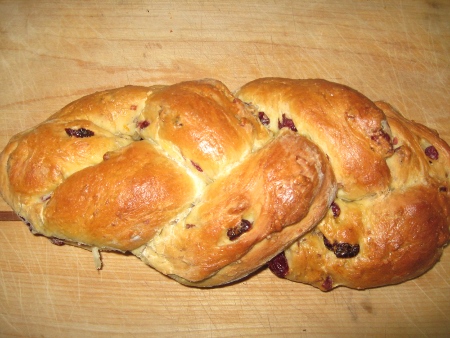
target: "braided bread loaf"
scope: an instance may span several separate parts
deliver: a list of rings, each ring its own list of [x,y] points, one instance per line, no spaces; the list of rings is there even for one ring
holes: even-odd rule
[[[3,198],[24,221],[33,233],[48,236],[56,245],[65,243],[92,249],[96,258],[101,250],[131,252],[150,266],[184,284],[204,287],[225,284],[242,278],[266,264],[279,276],[313,285],[325,290],[340,285],[363,288],[401,282],[419,275],[435,264],[449,239],[449,187],[450,148],[437,134],[422,125],[406,120],[385,103],[374,103],[351,88],[321,80],[298,80],[267,78],[248,83],[233,95],[221,82],[209,79],[184,82],[169,86],[136,87],[131,86],[95,93],[73,102],[36,127],[13,137],[0,155],[0,187]]]

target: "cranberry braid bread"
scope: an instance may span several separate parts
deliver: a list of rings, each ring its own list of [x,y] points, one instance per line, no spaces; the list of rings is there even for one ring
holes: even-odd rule
[[[47,236],[56,244],[66,243],[92,249],[96,258],[99,250],[131,252],[152,267],[186,285],[207,287],[229,283],[242,278],[268,263],[278,275],[327,289],[340,285],[362,288],[399,282],[422,273],[436,262],[449,238],[448,191],[449,146],[427,128],[404,119],[384,103],[374,103],[350,88],[322,80],[258,79],[257,80],[244,86],[234,96],[221,82],[214,80],[188,81],[169,86],[136,87],[130,86],[92,94],[70,104],[33,129],[14,136],[0,155],[0,187],[3,198],[28,225],[33,233]],[[428,155],[416,155],[424,146]],[[335,252],[344,251],[343,257],[337,258]]]
[[[279,128],[277,121],[282,121],[285,115],[291,122],[291,126],[320,146],[329,158],[335,175],[338,187],[337,195],[324,219],[312,230],[271,261],[268,266],[277,276],[300,282],[307,283],[326,291],[341,285],[353,288],[362,289],[398,283],[417,277],[432,267],[440,258],[443,248],[449,240],[450,210],[450,148],[435,132],[424,126],[404,118],[389,105],[383,102],[373,103],[356,92],[346,87],[320,80],[259,79],[244,86],[237,94],[240,99],[257,104],[260,111],[270,123],[269,128],[275,132]],[[373,124],[373,116],[379,116],[381,123]]]

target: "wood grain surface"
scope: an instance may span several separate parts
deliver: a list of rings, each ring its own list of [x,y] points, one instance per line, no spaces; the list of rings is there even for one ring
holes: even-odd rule
[[[415,1],[331,1],[319,0],[297,1],[173,1],[4,1],[0,3],[0,149],[17,132],[32,127],[73,100],[95,91],[126,85],[168,84],[184,80],[211,77],[221,80],[233,90],[250,80],[265,76],[277,76],[301,78],[322,78],[350,85],[374,100],[387,100],[406,116],[436,129],[450,143],[450,121],[449,104],[450,2],[445,0]],[[104,269],[97,272],[90,252],[69,246],[57,247],[44,238],[31,235],[23,223],[11,220],[3,214],[0,224],[0,336],[59,337],[220,337],[376,336],[441,337],[450,336],[450,250],[446,250],[442,259],[432,270],[419,278],[399,285],[362,291],[339,288],[327,294],[309,286],[278,279],[264,269],[243,281],[229,286],[207,290],[184,287],[146,266],[133,256],[103,253]],[[9,212],[9,207],[0,200],[0,211]]]

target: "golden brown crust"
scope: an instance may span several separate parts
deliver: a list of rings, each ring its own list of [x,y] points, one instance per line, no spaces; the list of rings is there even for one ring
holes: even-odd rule
[[[159,231],[192,203],[197,193],[194,181],[182,168],[162,154],[147,141],[138,141],[117,151],[106,154],[103,162],[76,172],[55,189],[44,210],[43,221],[47,232],[60,239],[66,239],[102,248],[126,251],[133,250],[146,243]]]
[[[340,212],[338,216],[330,210],[327,215],[312,232],[307,234],[285,252],[289,271],[285,278],[310,284],[326,291],[341,285],[353,288],[363,289],[398,283],[417,277],[429,269],[439,260],[443,249],[450,239],[449,227],[450,221],[450,148],[435,132],[420,124],[407,120],[386,103],[377,101],[378,106],[386,113],[393,137],[394,153],[387,161],[391,176],[389,190],[358,201],[347,201],[337,198],[334,203],[339,207]],[[359,252],[355,257],[339,258],[333,249],[346,244],[359,247]],[[430,145],[437,150],[437,158],[430,157],[426,150]],[[326,247],[335,244],[335,248]]]
[[[185,219],[152,239],[139,255],[149,264],[187,284],[201,286],[209,286],[244,277],[270,259],[300,235],[311,229],[327,210],[334,192],[334,179],[327,159],[313,143],[293,132],[285,130],[281,135],[265,146],[249,156],[225,176],[221,177],[207,187],[201,199]],[[251,228],[234,238],[229,235],[229,230],[241,226],[242,221],[247,223]],[[238,261],[238,268],[227,266]],[[258,255],[252,254],[253,250],[258,251]]]
[[[346,199],[357,199],[373,194],[387,188],[390,178],[388,167],[384,159],[392,154],[392,145],[383,136],[390,133],[384,114],[373,102],[351,88],[319,79],[299,80],[276,78],[264,78],[250,82],[238,90],[237,96],[244,101],[253,103],[270,118],[270,128],[276,131],[284,116],[292,120],[299,133],[306,136],[319,145],[329,157],[338,183],[341,187],[339,194]]]
[[[181,156],[180,160],[186,161],[188,166],[193,166],[210,180],[221,174],[229,166],[240,161],[256,147],[269,138],[269,132],[264,129],[256,118],[246,109],[243,103],[235,99],[229,90],[220,82],[213,80],[194,81],[185,82],[151,91],[148,98],[143,114],[143,119],[149,123],[149,127],[142,131],[143,137],[149,138],[160,144],[163,149],[173,156]]]
[[[146,262],[185,284],[208,286],[226,283],[241,278],[261,266],[312,227],[322,218],[335,194],[335,181],[328,160],[316,145],[294,132],[272,133],[260,123],[252,107],[235,98],[223,84],[215,80],[181,82],[173,86],[127,87],[92,94],[70,104],[35,128],[13,138],[1,155],[2,170],[1,174],[2,196],[29,225],[33,232],[62,241],[103,250],[132,251]],[[230,267],[240,260],[239,268]]]
[[[68,105],[36,127],[13,137],[0,155],[0,186],[2,196],[30,227],[32,232],[92,249],[130,251],[146,263],[183,284],[204,287],[224,284],[242,278],[274,258],[284,256],[290,270],[281,270],[283,276],[327,290],[339,285],[362,288],[398,283],[420,275],[436,262],[449,239],[450,209],[449,184],[450,148],[434,131],[406,119],[385,103],[372,101],[349,87],[319,79],[303,80],[266,78],[249,82],[234,94],[220,81],[210,79],[147,87],[129,86],[88,95]]]
[[[160,87],[158,86],[151,87],[135,86],[126,86],[120,88],[98,92],[81,98],[67,105],[58,112],[49,118],[50,121],[55,119],[67,121],[88,120],[96,125],[117,135],[136,136],[136,123],[139,119],[141,115],[147,99],[147,94],[149,90]]]
[[[404,191],[396,190],[387,196],[382,196],[362,202],[346,203],[338,200],[341,212],[337,219],[330,213],[317,227],[288,249],[285,253],[289,267],[286,279],[307,283],[326,291],[341,285],[353,288],[363,289],[399,283],[421,275],[435,264],[441,255],[443,247],[449,239],[448,220],[448,199],[439,190],[437,186],[433,189],[417,186]],[[325,246],[326,239],[331,243],[359,245],[359,252],[354,258],[338,258],[334,252]]]

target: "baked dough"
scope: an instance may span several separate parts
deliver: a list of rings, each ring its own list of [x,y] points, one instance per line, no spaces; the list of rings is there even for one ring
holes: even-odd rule
[[[349,87],[322,80],[302,80],[267,78],[247,83],[234,94],[220,81],[209,79],[182,82],[173,85],[131,86],[94,93],[71,103],[37,126],[13,137],[0,155],[0,185],[2,197],[24,221],[33,233],[48,237],[56,244],[70,244],[92,250],[97,259],[99,251],[130,252],[155,269],[186,285],[208,287],[234,282],[267,264],[280,276],[328,290],[338,285],[363,288],[400,282],[423,273],[436,262],[449,238],[449,146],[425,126],[404,119],[385,103],[375,103]],[[337,258],[335,252],[341,250],[346,257]]]
[[[295,281],[307,283],[326,291],[341,285],[352,288],[363,289],[398,283],[417,277],[432,267],[440,258],[443,248],[449,240],[450,210],[450,148],[433,130],[403,117],[385,102],[372,102],[348,87],[321,80],[259,79],[244,86],[237,95],[240,99],[254,103],[271,121],[270,130],[278,130],[277,120],[281,120],[284,113],[292,121],[299,133],[309,138],[329,156],[339,189],[327,215],[315,228],[270,262],[269,266],[276,275]]]
[[[313,227],[323,217],[335,195],[336,185],[329,161],[317,145],[293,131],[285,130],[275,134],[266,129],[252,113],[252,108],[236,99],[223,84],[215,80],[200,80],[180,83],[170,86],[136,87],[131,86],[92,94],[70,104],[38,126],[14,137],[1,154],[1,195],[28,225],[33,233],[50,237],[56,244],[68,243],[97,250],[113,250],[133,253],[151,266],[185,284],[204,286],[223,284],[242,278],[260,267]]]

